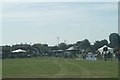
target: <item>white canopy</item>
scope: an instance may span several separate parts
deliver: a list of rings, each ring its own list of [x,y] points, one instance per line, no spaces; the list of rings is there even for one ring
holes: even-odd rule
[[[73,47],[71,47],[67,49],[68,51],[77,50],[77,48]]]
[[[104,46],[98,49],[99,50],[103,50],[104,47],[107,47],[109,49],[113,49],[105,45]]]
[[[20,49],[12,51],[14,53],[25,52],[27,51]]]
[[[109,46],[104,45],[104,46],[98,49],[101,53],[103,52],[103,48],[106,47],[108,48],[108,52],[109,50],[112,54],[113,52],[113,48],[107,47]]]

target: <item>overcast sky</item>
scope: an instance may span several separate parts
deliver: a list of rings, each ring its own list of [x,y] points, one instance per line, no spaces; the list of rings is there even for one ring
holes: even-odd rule
[[[60,38],[60,42],[63,42],[65,39],[67,43],[74,43],[80,40],[89,39],[90,42],[92,43],[97,40],[107,39],[108,41],[109,35],[110,33],[114,32],[118,32],[118,6],[116,1],[116,3],[106,2],[60,2],[62,3],[54,2],[46,2],[48,3],[36,2],[27,3],[23,2],[25,3],[4,3],[2,6],[2,16],[3,14],[2,21],[2,44],[6,44],[25,43],[46,43],[50,45],[55,45],[57,44],[57,40],[56,37],[58,37]]]

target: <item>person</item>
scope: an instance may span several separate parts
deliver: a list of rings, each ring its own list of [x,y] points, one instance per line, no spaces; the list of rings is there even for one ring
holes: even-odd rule
[[[104,56],[104,60],[107,61],[108,59],[108,53],[105,53]]]
[[[97,59],[98,60],[102,60],[102,54],[98,51],[96,52],[97,56],[96,55]]]
[[[118,61],[120,61],[120,51],[118,54]]]
[[[118,60],[119,62],[120,60],[120,50],[119,50],[116,55]]]
[[[111,52],[109,50],[108,55],[108,60],[111,60],[112,61],[113,56]]]
[[[87,59],[86,58],[86,53],[84,52],[83,51],[82,56],[83,60]]]
[[[31,55],[30,54],[26,55],[29,57],[27,58],[31,58]]]

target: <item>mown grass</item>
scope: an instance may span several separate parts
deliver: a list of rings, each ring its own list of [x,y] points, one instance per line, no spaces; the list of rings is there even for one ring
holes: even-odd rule
[[[18,59],[20,58],[12,59],[4,59],[2,62],[3,71],[2,72],[2,76],[6,78],[28,78],[26,77],[33,78],[117,78],[118,76],[118,65],[117,61],[87,61],[71,59],[57,58],[45,57],[42,57],[38,58],[34,58]]]
[[[0,80],[2,77],[2,60],[0,58]]]

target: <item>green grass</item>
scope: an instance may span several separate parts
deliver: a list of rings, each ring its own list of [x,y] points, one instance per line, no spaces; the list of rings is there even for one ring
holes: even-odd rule
[[[0,58],[0,80],[2,77],[2,60]]]
[[[57,58],[41,57],[39,58],[35,58],[19,59],[4,59],[2,65],[3,63],[2,75],[3,77],[8,78],[19,78],[23,77],[24,78],[28,77],[37,78],[117,78],[118,76],[118,66],[117,61],[106,61],[108,62],[102,61],[87,61],[71,59]]]

